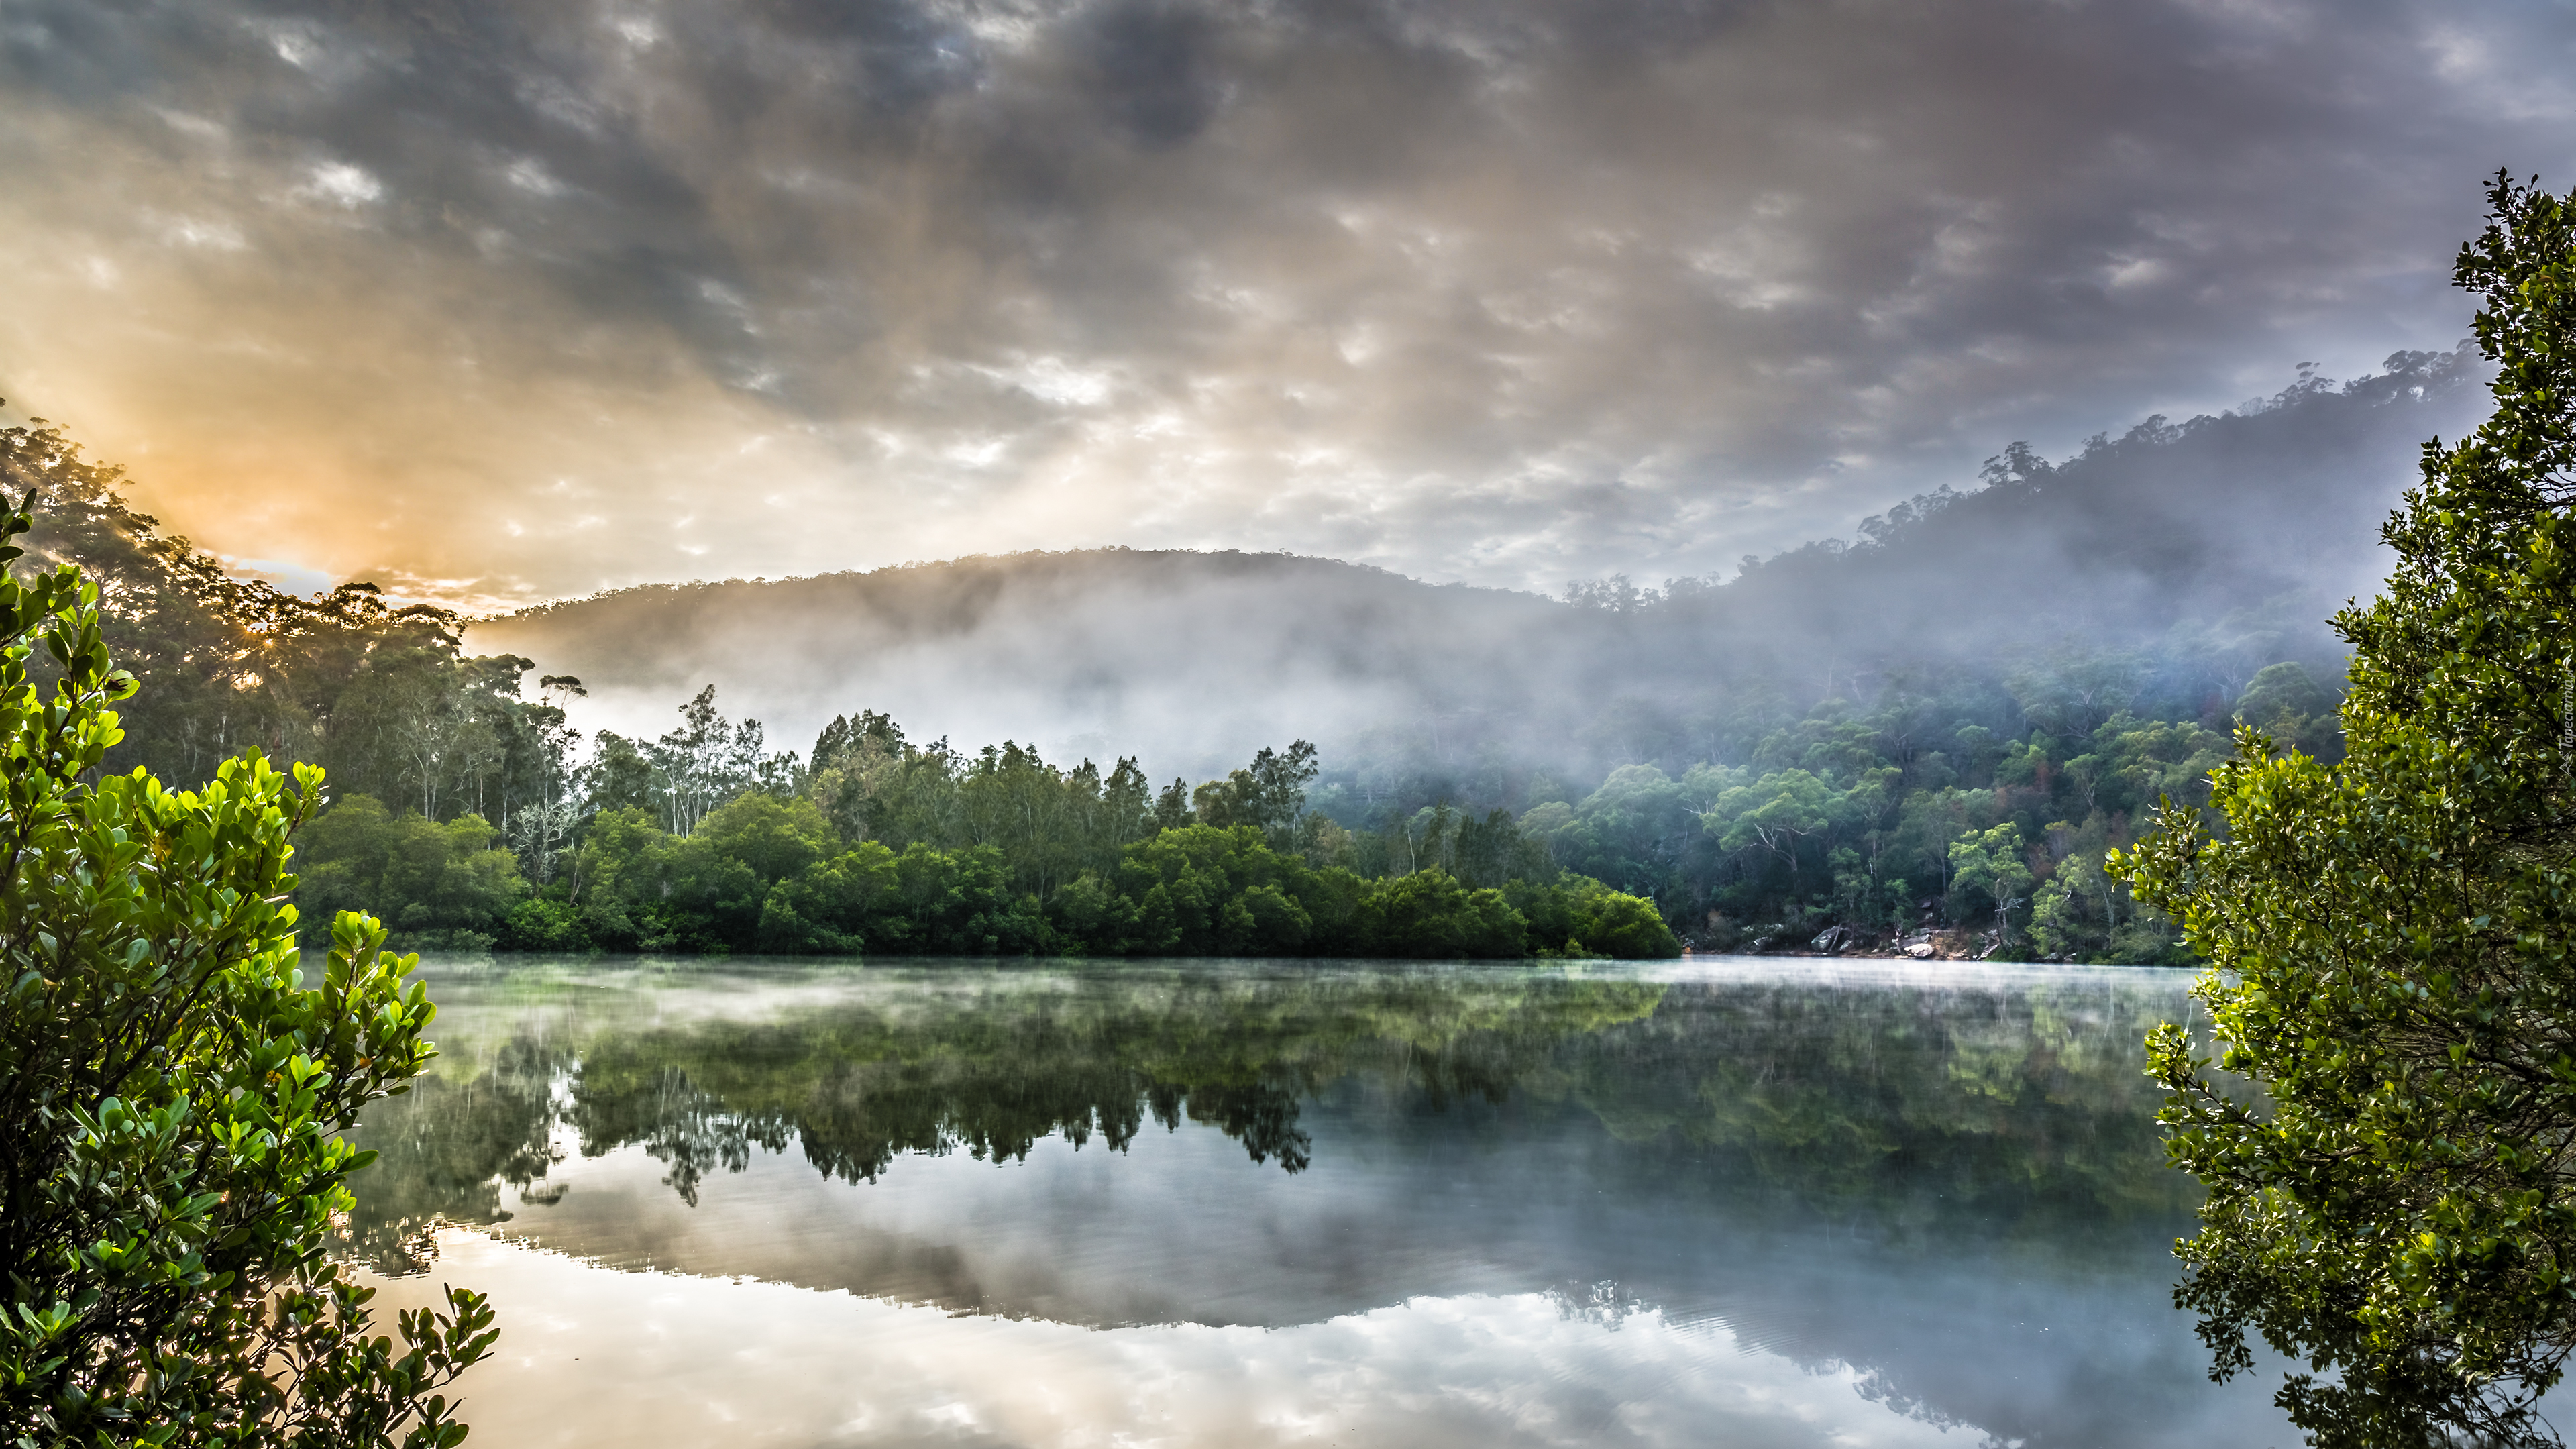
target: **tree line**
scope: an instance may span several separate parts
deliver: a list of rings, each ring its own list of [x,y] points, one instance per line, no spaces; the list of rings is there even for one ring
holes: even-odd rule
[[[520,804],[511,829],[461,809],[442,821],[412,805],[353,795],[307,829],[299,861],[314,912],[373,900],[414,942],[534,950],[1512,956],[1539,950],[1661,955],[1685,942],[1704,950],[1857,949],[1952,931],[1954,947],[2012,958],[2179,965],[2194,960],[2173,921],[2103,870],[2167,799],[2200,807],[2240,720],[2321,758],[2337,757],[2336,694],[2294,661],[2259,669],[2234,696],[2190,714],[2156,693],[2153,656],[2065,650],[2020,664],[1999,681],[1968,673],[1888,686],[1865,708],[1834,699],[1688,769],[1626,764],[1581,791],[1534,772],[1518,782],[1519,810],[1396,791],[1374,801],[1324,775],[1312,745],[1266,750],[1222,780],[1154,786],[1133,758],[1061,767],[1015,741],[967,754],[866,709],[827,725],[808,756],[768,750],[757,720],[729,721],[703,689],[656,740],[602,733],[577,765],[556,747],[551,800]]]
[[[355,581],[308,597],[228,574],[221,562],[136,509],[123,495],[125,469],[92,461],[61,428],[38,418],[0,431],[0,486],[31,507],[21,576],[71,563],[97,591],[99,628],[112,656],[141,686],[118,710],[124,737],[106,763],[120,774],[140,767],[175,785],[203,783],[223,761],[247,752],[323,766],[335,796],[364,794],[442,822],[469,813],[516,831],[523,812],[559,800],[570,735],[561,706],[571,682],[529,677],[535,665],[517,656],[468,657],[461,648],[463,619],[451,609],[389,603],[375,584]]]
[[[1369,796],[1352,769],[1326,774],[1311,744],[1266,750],[1222,780],[1153,784],[1133,758],[1060,766],[1016,741],[965,753],[865,709],[827,725],[808,755],[768,749],[758,720],[729,721],[703,689],[659,739],[602,733],[577,760],[556,705],[528,708],[543,752],[527,788],[484,790],[511,811],[496,822],[451,790],[443,817],[415,800],[351,793],[305,831],[298,862],[312,912],[370,901],[414,943],[535,950],[1005,952],[1512,955],[1577,946],[1600,951],[1859,949],[1950,931],[1954,947],[2019,959],[2182,965],[2194,960],[2173,921],[2103,870],[2168,799],[2199,807],[2241,721],[2322,759],[2339,757],[2339,676],[2322,685],[2298,662],[2270,664],[2217,704],[2157,696],[2154,656],[2065,649],[1994,678],[1958,673],[1887,685],[1864,706],[1835,698],[1682,768],[1630,763],[1583,789],[1532,771],[1477,791],[1429,776]],[[1618,927],[1591,920],[1586,903],[1620,898]],[[1425,911],[1438,928],[1395,924]]]
[[[1651,902],[1560,869],[1505,811],[1443,826],[1398,870],[1368,870],[1352,833],[1304,807],[1314,748],[1265,749],[1225,779],[1152,789],[1133,759],[1061,768],[1014,741],[966,755],[939,741],[918,745],[881,713],[834,719],[808,759],[763,751],[756,723],[726,721],[703,690],[666,737],[640,743],[606,732],[566,787],[574,807],[560,843],[543,849],[469,813],[443,821],[360,794],[341,801],[304,831],[298,863],[310,912],[371,900],[417,943],[474,948],[682,952],[1517,957],[1543,952],[1641,957],[1678,954],[1680,946]]]

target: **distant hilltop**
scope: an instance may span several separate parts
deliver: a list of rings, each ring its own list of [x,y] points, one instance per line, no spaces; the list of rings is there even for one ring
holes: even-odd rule
[[[1582,667],[1583,612],[1531,594],[1421,582],[1370,566],[1286,555],[1107,549],[978,557],[800,579],[636,588],[532,609],[472,626],[470,648],[520,654],[587,682],[596,716],[658,734],[675,702],[711,682],[732,709],[763,717],[774,740],[801,745],[833,715],[873,707],[961,741],[1038,738],[1051,755],[1080,754],[1095,741],[1140,741],[1174,770],[1233,757],[1238,740],[1338,736],[1383,717],[1517,708],[1543,676]]]

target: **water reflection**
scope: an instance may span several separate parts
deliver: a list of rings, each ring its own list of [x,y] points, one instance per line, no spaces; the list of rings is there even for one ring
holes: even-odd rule
[[[434,1221],[466,1222],[605,1264],[757,1278],[963,1312],[1082,1325],[1309,1326],[1434,1302],[1550,1300],[1568,1322],[1722,1323],[1737,1346],[1849,1369],[1860,1392],[1915,1422],[2032,1443],[2145,1444],[2273,1424],[2262,1394],[2210,1388],[2188,1326],[2167,1304],[2171,1238],[2189,1229],[2190,1183],[2162,1167],[2140,1042],[2148,1025],[2187,1009],[2178,974],[1671,968],[1648,973],[1224,963],[1063,969],[730,967],[719,972],[584,964],[439,972],[441,1076],[371,1114],[358,1134],[384,1156],[361,1180],[352,1247],[389,1271],[423,1262]]]
[[[744,1173],[756,1147],[775,1154],[794,1147],[828,1179],[873,1184],[905,1153],[1021,1162],[1046,1137],[1125,1152],[1144,1125],[1210,1124],[1243,1146],[1250,1160],[1298,1173],[1311,1161],[1300,1103],[1337,1080],[1362,1072],[1406,1078],[1433,1108],[1467,1094],[1500,1103],[1539,1050],[1652,1013],[1667,987],[1636,981],[1301,970],[1265,977],[1228,964],[1216,969],[1066,975],[996,972],[987,966],[827,975],[787,966],[772,976],[566,973],[542,967],[441,980],[442,1032],[452,1061],[460,1033],[483,1049],[482,1070],[459,1084],[453,1065],[370,1113],[355,1138],[380,1154],[352,1220],[359,1254],[401,1272],[431,1222],[502,1222],[501,1188],[516,1188],[523,1204],[551,1204],[557,1194],[537,1186],[563,1157],[554,1136],[568,1128],[591,1159],[634,1145],[668,1168],[664,1183],[693,1208],[710,1172]],[[600,991],[661,996],[676,984],[694,1005],[772,1013],[631,1024],[583,999]]]

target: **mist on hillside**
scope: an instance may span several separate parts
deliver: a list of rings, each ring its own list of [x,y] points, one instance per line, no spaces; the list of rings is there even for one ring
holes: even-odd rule
[[[1980,477],[1863,522],[1856,542],[1826,541],[1746,566],[1732,579],[1578,585],[1566,599],[1415,581],[1372,568],[1289,555],[1112,550],[1005,555],[810,578],[639,588],[533,609],[473,626],[472,651],[517,654],[586,683],[576,723],[649,737],[672,726],[677,705],[709,683],[727,715],[762,719],[773,747],[804,748],[830,718],[868,708],[891,714],[919,741],[944,736],[961,750],[1012,738],[1065,763],[1135,754],[1155,778],[1215,776],[1261,747],[1307,737],[1345,770],[1400,760],[1456,775],[1470,796],[1479,772],[1583,776],[1642,759],[1678,765],[1724,752],[1715,723],[1758,707],[1795,713],[1834,696],[1865,703],[1896,680],[1933,670],[1995,672],[2048,650],[2157,649],[2205,675],[2171,685],[2224,701],[2265,664],[2291,658],[2330,675],[2341,653],[2324,620],[2345,598],[2371,593],[2387,562],[2376,531],[2414,477],[2424,441],[2464,433],[2485,410],[2473,354],[2398,354],[2381,373],[2339,385],[2314,375],[2240,410],[2177,424],[2155,417],[2056,463],[2007,447]]]
[[[962,750],[1005,739],[1037,744],[1050,759],[1136,755],[1155,773],[1202,776],[1289,737],[1343,740],[1376,726],[1522,708],[1551,680],[1591,672],[1578,645],[1589,621],[1565,605],[1527,594],[1420,583],[1368,567],[1282,555],[1101,550],[984,557],[806,579],[633,589],[475,625],[469,647],[532,657],[544,671],[578,675],[591,691],[576,716],[597,726],[650,736],[671,726],[674,706],[711,682],[726,713],[761,718],[774,746],[804,747],[833,715],[871,708],[893,715],[919,741],[944,735]]]

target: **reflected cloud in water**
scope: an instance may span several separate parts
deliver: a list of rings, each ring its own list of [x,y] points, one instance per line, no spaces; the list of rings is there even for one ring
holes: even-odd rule
[[[1874,1402],[1864,1376],[1846,1367],[1811,1368],[1751,1349],[1724,1325],[1634,1310],[1609,1323],[1546,1294],[1422,1299],[1282,1330],[1167,1323],[1100,1333],[1042,1319],[953,1318],[938,1311],[765,1284],[613,1273],[511,1244],[455,1236],[442,1269],[492,1287],[511,1338],[466,1386],[476,1440],[516,1445],[766,1443],[853,1445],[965,1444],[1234,1446],[1300,1443],[1471,1449],[1554,1445],[1975,1446],[1986,1436]],[[426,1300],[420,1279],[391,1284],[387,1301]],[[617,1364],[613,1385],[591,1366]]]

